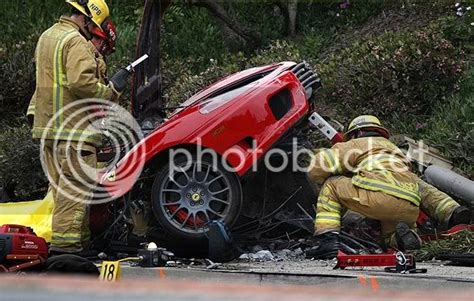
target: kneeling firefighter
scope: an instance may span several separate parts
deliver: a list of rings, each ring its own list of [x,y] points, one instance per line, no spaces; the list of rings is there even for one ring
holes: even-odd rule
[[[317,209],[315,223],[315,233],[321,244],[312,250],[308,256],[324,259],[335,258],[340,247],[338,238],[341,225],[341,217],[347,209],[357,212],[371,219],[379,220],[381,224],[382,242],[385,246],[391,246],[403,250],[420,248],[421,241],[413,228],[415,228],[421,201],[417,176],[410,171],[410,164],[400,149],[388,140],[389,133],[375,116],[365,115],[356,118],[351,122],[345,135],[347,142],[337,143],[330,149],[326,149],[317,153],[313,159],[309,176],[310,180],[318,184],[323,184],[317,202]]]

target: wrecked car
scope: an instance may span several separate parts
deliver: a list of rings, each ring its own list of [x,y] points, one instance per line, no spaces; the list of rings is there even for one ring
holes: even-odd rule
[[[271,150],[276,148],[289,153],[294,139],[306,124],[310,108],[314,106],[314,92],[319,84],[318,75],[305,63],[283,62],[267,66],[248,69],[225,78],[198,93],[185,102],[164,121],[148,133],[140,143],[140,147],[135,147],[118,162],[113,170],[103,177],[101,184],[115,200],[124,196],[128,202],[149,203],[141,207],[150,208],[153,214],[145,214],[153,226],[153,231],[169,243],[189,247],[203,242],[205,238],[206,224],[214,220],[220,220],[229,226],[242,225],[256,218],[260,219],[279,206],[292,194],[300,193],[305,194],[299,206],[311,211],[311,204],[302,204],[315,201],[315,195],[302,172],[298,175],[287,175],[293,172],[289,166],[280,172],[271,172],[263,170],[260,163]],[[272,190],[272,204],[265,205],[265,191],[276,181],[280,181],[278,195]],[[199,152],[212,150],[220,160],[214,160],[208,155],[198,156]],[[143,170],[133,168],[137,156],[144,160]],[[255,185],[262,173],[266,179],[266,183]],[[279,160],[277,153],[264,160]],[[178,153],[185,150],[188,156]],[[247,186],[250,178],[253,183]]]

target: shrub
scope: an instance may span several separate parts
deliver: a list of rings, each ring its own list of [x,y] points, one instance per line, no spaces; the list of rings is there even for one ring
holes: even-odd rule
[[[225,76],[248,68],[266,65],[282,61],[300,61],[301,57],[299,52],[295,45],[289,42],[276,40],[272,42],[267,48],[257,52],[252,56],[246,56],[241,52],[234,54],[229,54],[219,60],[211,59],[206,69],[202,73],[195,74],[192,69],[193,63],[191,59],[186,60],[172,59],[167,56],[164,61],[163,66],[164,97],[169,106],[174,106],[179,104],[191,97],[195,93],[221,78]]]
[[[464,171],[469,177],[474,178],[474,82],[474,69],[472,66],[467,76],[462,80],[460,93],[448,98],[450,99],[446,104],[440,104],[435,107],[432,117],[428,120],[426,128],[421,133],[428,143],[438,148],[449,158],[454,161],[454,165]]]
[[[218,60],[211,59],[207,68],[202,72],[197,74],[193,72],[191,60],[179,59],[170,59],[167,55],[162,65],[163,91],[164,102],[169,106],[177,106],[189,98],[198,91],[204,88],[219,78],[227,74],[226,69],[231,73],[237,71],[230,66],[226,67],[218,65]]]
[[[13,120],[25,114],[30,99],[34,91],[35,83],[35,66],[33,60],[36,43],[42,31],[52,25],[57,19],[67,8],[65,1],[61,0],[35,1],[37,0],[24,0],[20,1],[0,1],[0,11],[2,11],[2,18],[0,18],[0,25],[2,32],[0,39],[0,120]]]
[[[394,133],[403,133],[417,140],[423,140],[429,145],[438,148],[442,153],[446,157],[453,161],[455,167],[459,169],[467,176],[474,179],[474,145],[472,142],[474,138],[473,115],[474,117],[474,68],[471,66],[469,72],[461,81],[459,92],[449,96],[445,102],[441,102],[434,106],[431,116],[417,116],[413,118],[397,114],[388,120],[384,120],[390,127]]]
[[[453,42],[453,44],[462,46],[470,48],[471,53],[474,49],[472,44],[474,41],[473,26],[471,25],[474,21],[474,15],[471,10],[465,12],[462,17],[453,15],[441,18],[438,25],[439,29],[438,30],[443,33],[443,36],[447,39]]]
[[[0,120],[10,120],[26,114],[26,110],[35,88],[35,67],[33,59],[35,43],[38,37],[33,34],[26,39],[11,45],[0,44],[0,80],[2,84],[0,86]]]
[[[46,192],[47,182],[43,172],[39,158],[39,147],[37,143],[32,140],[30,130],[25,120],[21,119],[16,122],[15,126],[2,125],[2,131],[0,135],[0,186],[5,187],[7,191],[11,191],[14,195],[9,196],[22,200],[28,200],[42,198]]]
[[[343,1],[334,0],[326,1],[312,1],[300,1],[298,15],[300,26],[303,32],[310,28],[314,28],[319,29],[323,32],[336,31],[341,28],[353,27],[362,24],[372,17],[381,12],[383,8],[392,5],[391,1],[372,0],[360,1],[351,1],[351,5],[345,9],[340,5]]]
[[[291,41],[281,40],[275,40],[270,43],[267,47],[257,52],[251,57],[246,61],[244,67],[249,68],[261,65],[266,65],[283,61],[294,61],[298,62],[302,60],[300,52],[297,45]]]
[[[320,33],[313,29],[309,29],[306,33],[297,44],[301,54],[301,57],[310,63],[316,62],[324,52],[325,48],[331,43],[332,39],[331,35]]]
[[[440,101],[457,87],[460,78],[466,65],[462,52],[457,49],[448,41],[442,38],[440,34],[429,31],[403,33],[389,33],[362,43],[358,43],[332,56],[328,63],[318,65],[317,69],[321,74],[323,81],[323,88],[320,92],[320,98],[326,102],[337,107],[345,122],[353,116],[365,113],[370,113],[383,117],[389,117],[396,113],[414,115],[429,114],[433,105]]]

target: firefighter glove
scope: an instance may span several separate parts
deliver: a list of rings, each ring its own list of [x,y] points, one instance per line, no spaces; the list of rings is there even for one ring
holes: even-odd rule
[[[124,91],[127,84],[128,79],[131,74],[131,72],[130,72],[125,69],[120,69],[117,73],[113,75],[110,81],[113,85],[114,89],[119,93],[121,93]]]

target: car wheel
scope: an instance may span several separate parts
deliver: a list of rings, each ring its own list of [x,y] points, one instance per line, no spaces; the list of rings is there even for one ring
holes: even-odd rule
[[[205,235],[208,223],[213,220],[220,220],[230,227],[235,222],[239,215],[242,202],[242,194],[240,181],[236,174],[226,171],[220,162],[213,162],[212,158],[206,156],[199,159],[194,154],[190,163],[185,156],[176,158],[173,166],[169,163],[157,173],[152,189],[152,207],[156,218],[174,245],[177,243],[181,246],[191,246],[205,242]]]

